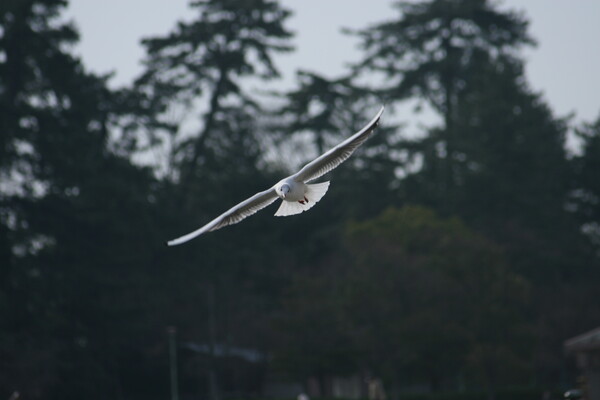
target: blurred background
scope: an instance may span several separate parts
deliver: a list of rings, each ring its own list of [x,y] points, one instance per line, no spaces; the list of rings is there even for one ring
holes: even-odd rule
[[[553,399],[569,393],[600,399],[600,103],[598,2],[563,3],[473,0],[295,2],[268,0],[129,1],[3,0],[0,4],[0,399],[294,399],[303,392],[313,399]],[[347,162],[331,173],[332,187],[317,207],[300,216],[274,219],[275,205],[241,223],[171,249],[162,243],[199,227],[236,203],[269,186],[362,127],[383,104],[387,106],[376,134]]]

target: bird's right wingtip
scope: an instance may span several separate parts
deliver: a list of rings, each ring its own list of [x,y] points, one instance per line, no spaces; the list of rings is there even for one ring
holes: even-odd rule
[[[384,111],[385,107],[383,104],[373,119],[369,124],[369,126],[371,126],[373,128],[377,127],[379,125],[380,119]]]

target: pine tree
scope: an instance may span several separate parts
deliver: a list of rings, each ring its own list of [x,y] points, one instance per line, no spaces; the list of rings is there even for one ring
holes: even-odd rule
[[[206,103],[201,118],[201,125],[198,131],[189,138],[177,138],[178,146],[174,158],[180,167],[180,180],[184,186],[188,186],[212,152],[221,147],[224,140],[234,144],[238,141],[229,137],[239,127],[228,125],[229,119],[249,118],[257,113],[259,105],[245,87],[243,79],[252,77],[267,80],[279,76],[272,59],[273,53],[291,51],[288,41],[292,34],[282,25],[291,13],[271,0],[257,0],[242,2],[231,0],[192,1],[191,7],[199,13],[198,18],[188,23],[180,22],[175,30],[165,37],[150,38],[143,41],[148,53],[145,63],[148,70],[138,79],[138,88],[148,96],[150,110],[160,118],[165,116],[160,113],[170,108],[197,105],[199,97]],[[246,136],[253,133],[246,131]]]
[[[600,245],[600,226],[597,225],[600,218],[600,182],[597,178],[596,172],[600,169],[600,116],[595,122],[585,124],[577,130],[577,136],[583,140],[581,154],[574,157],[572,161],[574,172],[574,186],[570,197],[575,209],[575,213],[592,243],[597,247]]]
[[[57,0],[3,1],[0,12],[0,123],[2,127],[0,207],[0,231],[2,235],[2,281],[0,287],[1,360],[0,393],[7,398],[16,389],[29,398],[81,398],[105,398],[122,392],[122,379],[128,372],[116,367],[123,354],[120,350],[130,344],[143,313],[130,314],[143,308],[135,297],[134,281],[143,265],[152,265],[153,226],[148,199],[153,181],[150,171],[134,166],[128,157],[111,151],[120,146],[113,141],[110,129],[119,123],[121,96],[107,89],[106,78],[88,73],[68,49],[79,39],[76,30],[59,17],[67,2]]]
[[[527,31],[527,20],[517,13],[499,10],[492,2],[483,0],[433,0],[419,3],[396,3],[403,13],[394,21],[375,25],[358,33],[366,52],[363,62],[355,65],[358,72],[378,72],[387,77],[385,84],[374,88],[375,92],[387,95],[393,103],[412,97],[427,102],[443,118],[443,125],[428,130],[423,138],[404,142],[404,147],[419,159],[418,168],[403,180],[402,187],[409,200],[428,205],[445,215],[459,215],[471,226],[503,246],[512,269],[535,282],[534,307],[539,330],[536,359],[538,379],[550,382],[559,367],[559,355],[556,350],[568,335],[564,316],[561,324],[556,316],[556,308],[577,309],[576,303],[566,306],[567,293],[578,285],[578,276],[589,276],[590,254],[583,241],[576,222],[566,210],[571,178],[565,147],[567,121],[555,117],[543,98],[528,87],[523,71],[523,62],[518,51],[524,46],[534,43]],[[571,325],[580,324],[580,316],[570,313]]]
[[[291,34],[284,24],[291,13],[274,0],[254,0],[243,2],[231,0],[191,1],[196,18],[188,22],[179,22],[170,34],[143,40],[147,53],[144,72],[136,82],[139,123],[137,133],[148,132],[151,143],[158,143],[168,154],[168,174],[161,178],[158,201],[162,210],[169,216],[164,229],[165,235],[177,235],[196,228],[249,196],[272,185],[277,179],[263,157],[264,124],[260,117],[263,112],[260,102],[249,89],[250,83],[274,79],[279,75],[273,60],[275,54],[291,50],[289,42]],[[278,290],[277,283],[281,269],[273,267],[281,256],[275,244],[281,239],[273,221],[263,214],[228,229],[203,237],[192,245],[172,250],[164,261],[172,266],[167,278],[187,307],[177,307],[173,299],[164,299],[175,309],[168,317],[195,340],[206,344],[212,349],[201,369],[208,383],[201,388],[211,399],[217,399],[224,388],[220,372],[226,366],[214,353],[217,344],[265,349],[269,344],[264,321],[268,319],[271,298]],[[173,115],[194,115],[192,123],[172,119]],[[189,318],[199,308],[204,311],[202,318]],[[181,370],[182,374],[198,374],[197,370]],[[260,281],[271,281],[269,286]]]
[[[396,102],[415,97],[426,102],[443,117],[444,125],[431,134],[428,140],[428,148],[423,154],[429,158],[424,160],[435,173],[435,189],[444,199],[443,203],[437,202],[436,207],[443,207],[448,213],[456,204],[461,178],[457,167],[463,155],[455,147],[461,135],[457,120],[460,112],[458,103],[460,92],[471,85],[470,73],[473,64],[482,60],[509,68],[521,64],[514,52],[523,46],[534,43],[527,31],[527,20],[513,12],[500,12],[489,0],[431,0],[424,2],[407,2],[399,1],[394,4],[401,14],[397,19],[372,26],[356,33],[361,40],[361,45],[365,52],[362,62],[355,65],[356,72],[377,72],[385,76],[385,84],[373,89],[390,102]]]

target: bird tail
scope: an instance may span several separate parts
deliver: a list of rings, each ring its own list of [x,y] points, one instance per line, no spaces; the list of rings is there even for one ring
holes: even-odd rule
[[[317,202],[321,200],[328,190],[330,183],[329,181],[315,184],[308,184],[307,187],[306,197],[312,205],[316,204]]]
[[[275,214],[275,216],[286,216],[298,214],[311,208],[325,195],[329,187],[330,181],[314,184],[308,184],[305,196],[308,201],[303,204],[299,202],[282,201],[281,205]]]

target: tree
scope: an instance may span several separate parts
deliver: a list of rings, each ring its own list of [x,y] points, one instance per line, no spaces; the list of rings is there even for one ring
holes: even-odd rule
[[[492,395],[500,384],[528,380],[524,349],[529,345],[523,311],[527,308],[527,285],[522,277],[510,271],[500,248],[482,236],[473,232],[457,219],[440,219],[430,210],[421,207],[407,206],[400,210],[390,209],[374,219],[350,225],[347,231],[350,251],[355,261],[348,276],[348,309],[351,313],[358,344],[364,355],[370,355],[369,367],[388,379],[389,383],[406,384],[427,381],[433,389],[485,386]]]
[[[581,154],[574,157],[572,161],[575,177],[573,190],[571,194],[571,200],[575,208],[575,212],[585,232],[596,247],[600,244],[600,226],[597,224],[600,219],[600,185],[596,177],[594,172],[600,168],[600,117],[594,122],[585,124],[577,130],[578,137],[583,141]]]
[[[472,389],[486,387],[492,396],[501,384],[529,381],[530,371],[527,366],[527,347],[531,344],[526,319],[528,285],[524,279],[510,270],[499,247],[468,228],[459,219],[440,219],[428,208],[407,206],[399,210],[391,208],[372,219],[348,224],[345,231],[344,247],[331,255],[309,275],[305,274],[293,283],[286,299],[283,321],[284,344],[277,354],[283,365],[304,377],[311,374],[330,376],[364,372],[382,378],[395,396],[407,386],[426,383],[433,390]]]
[[[60,50],[63,46],[74,41],[77,36],[71,26],[63,24],[52,25],[60,8],[65,5],[63,1],[32,2],[4,2],[0,8],[0,125],[2,132],[0,136],[0,174],[2,182],[0,189],[0,231],[2,235],[2,281],[0,286],[2,302],[2,341],[1,356],[3,360],[0,386],[3,396],[9,396],[13,389],[30,387],[28,394],[38,397],[57,380],[56,361],[59,345],[51,342],[43,343],[38,340],[41,334],[47,333],[34,328],[45,325],[52,329],[57,323],[51,317],[51,304],[48,308],[42,307],[46,300],[40,290],[40,285],[46,290],[46,285],[31,273],[40,270],[25,258],[36,246],[42,247],[47,244],[47,238],[29,229],[30,219],[23,207],[23,200],[38,197],[45,192],[44,182],[36,176],[36,162],[39,156],[35,143],[40,121],[52,118],[52,109],[63,106],[61,98],[53,95],[44,66],[51,64],[69,63],[73,61]],[[45,359],[48,368],[42,371],[36,369],[34,365]],[[36,376],[35,384],[25,385],[28,376]],[[31,322],[36,319],[40,325]]]
[[[79,38],[73,27],[60,21],[60,13],[67,2],[58,0],[5,1],[0,8],[0,123],[3,129],[0,168],[3,184],[0,190],[0,230],[3,236],[3,260],[0,305],[2,339],[0,393],[6,398],[15,390],[30,398],[74,397],[98,398],[117,397],[125,391],[122,378],[130,372],[118,367],[120,360],[142,350],[122,351],[138,339],[142,307],[134,298],[140,293],[134,284],[143,266],[152,264],[154,232],[148,200],[154,180],[149,170],[134,166],[128,157],[115,153],[110,129],[119,123],[120,94],[106,88],[106,78],[88,73],[68,49]]]
[[[147,48],[146,71],[137,81],[137,87],[147,95],[148,101],[147,107],[156,116],[164,118],[163,112],[169,108],[192,106],[200,95],[207,101],[207,108],[201,119],[202,125],[198,133],[180,142],[174,159],[184,168],[180,171],[182,185],[189,186],[210,150],[220,146],[224,140],[235,143],[228,135],[238,127],[225,131],[230,115],[245,113],[244,119],[252,116],[258,109],[258,104],[247,92],[242,82],[242,78],[255,77],[265,80],[277,77],[278,72],[272,60],[272,53],[291,51],[288,41],[292,34],[282,25],[291,13],[272,0],[255,0],[241,3],[233,0],[192,1],[190,6],[200,13],[199,18],[189,23],[180,22],[175,30],[165,37],[144,39],[143,43]]]
[[[335,254],[324,258],[314,271],[298,273],[282,295],[283,311],[274,321],[273,326],[280,334],[275,338],[276,344],[273,349],[274,359],[271,367],[273,371],[287,373],[299,381],[306,383],[310,378],[315,378],[319,385],[319,396],[333,396],[330,380],[331,376],[342,376],[356,373],[361,367],[361,358],[353,341],[351,323],[345,314],[342,295],[344,280],[336,278],[337,274],[343,272],[344,265],[341,258]]]
[[[284,25],[290,12],[272,0],[255,0],[244,2],[229,0],[191,1],[191,8],[197,12],[197,18],[189,22],[179,22],[172,32],[163,37],[148,38],[142,42],[146,48],[145,70],[135,84],[138,119],[128,128],[139,134],[147,132],[151,146],[162,146],[168,154],[167,174],[162,176],[157,203],[169,214],[169,222],[165,222],[165,235],[175,235],[196,228],[251,195],[272,185],[276,175],[264,159],[261,144],[266,140],[262,122],[258,117],[262,109],[258,99],[249,93],[248,84],[276,78],[279,74],[273,60],[274,54],[291,50],[289,43],[291,34]],[[207,237],[191,246],[172,250],[164,262],[177,267],[168,272],[168,280],[188,307],[179,307],[168,316],[179,328],[181,335],[207,344],[211,351],[201,370],[182,369],[183,374],[206,375],[208,383],[202,388],[213,399],[218,398],[223,387],[221,370],[223,366],[214,351],[217,345],[250,347],[265,350],[269,342],[264,327],[273,303],[268,301],[278,290],[277,284],[265,285],[259,279],[278,281],[283,273],[273,265],[283,256],[275,244],[279,239],[279,230],[270,228],[274,222],[265,222],[267,215],[258,215],[247,222]],[[198,308],[203,310],[203,317],[190,320],[189,315]],[[185,119],[187,115],[200,116],[192,123]],[[164,299],[176,309],[174,300]],[[172,119],[173,114],[185,116],[180,119]],[[265,234],[257,237],[258,230]]]
[[[460,112],[459,95],[465,89],[473,85],[470,74],[474,64],[482,61],[509,68],[520,65],[520,60],[513,55],[521,46],[535,43],[527,33],[527,20],[513,12],[500,12],[487,0],[432,0],[424,2],[395,2],[396,8],[402,13],[399,19],[374,25],[356,33],[366,54],[361,62],[355,65],[356,72],[377,72],[384,75],[385,83],[380,87],[373,89],[392,103],[415,97],[426,102],[443,117],[444,126],[431,132],[427,139],[428,149],[424,154],[426,163],[436,174],[433,184],[444,199],[443,203],[437,203],[436,207],[452,212],[462,179],[456,165],[461,164],[462,152],[456,147],[462,133],[457,126]]]
[[[580,319],[566,309],[577,309],[575,303],[566,307],[561,324],[555,310],[574,296],[568,295],[582,276],[590,276],[591,254],[580,232],[577,222],[565,208],[569,194],[571,177],[565,145],[568,120],[555,117],[540,95],[533,92],[526,83],[518,49],[534,43],[527,31],[527,19],[515,13],[500,11],[488,0],[436,0],[423,3],[397,3],[403,14],[395,21],[376,25],[358,33],[366,52],[363,62],[355,66],[358,72],[381,72],[392,82],[373,89],[390,96],[391,101],[400,101],[412,95],[426,102],[443,117],[444,125],[430,129],[422,139],[408,140],[403,144],[419,161],[418,168],[403,181],[401,186],[409,201],[425,204],[446,215],[458,215],[469,225],[503,247],[508,261],[514,271],[537,283],[533,297],[539,339],[536,357],[539,381],[554,382],[560,364],[559,343],[568,337],[565,326],[582,324]]]

